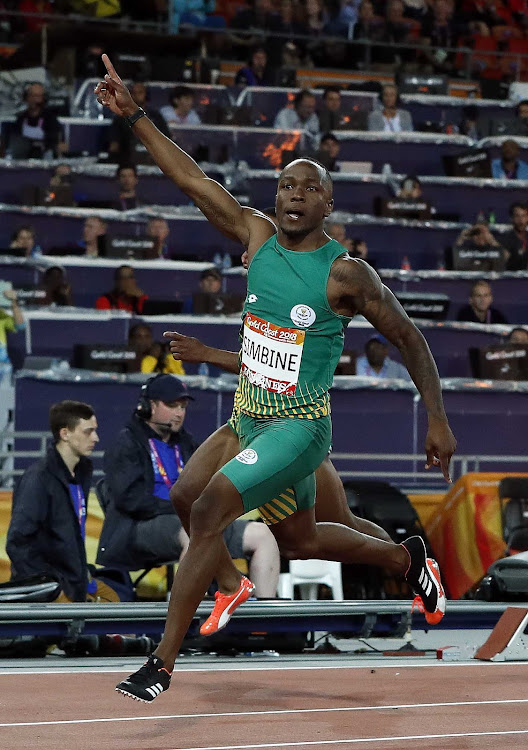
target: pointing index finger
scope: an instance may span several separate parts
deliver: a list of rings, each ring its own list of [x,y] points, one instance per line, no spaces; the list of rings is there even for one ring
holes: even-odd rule
[[[115,79],[121,83],[121,80],[109,58],[107,54],[103,52],[102,60],[110,77]]]

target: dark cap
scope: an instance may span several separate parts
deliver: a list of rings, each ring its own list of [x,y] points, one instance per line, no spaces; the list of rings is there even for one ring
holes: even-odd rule
[[[376,342],[381,344],[385,346],[388,346],[389,342],[388,341],[384,336],[380,334],[376,334],[376,335],[371,336],[366,343],[366,346],[372,342]]]
[[[168,403],[182,399],[195,400],[190,394],[187,387],[184,382],[172,375],[168,374],[161,374],[147,381],[146,395],[149,399],[162,401]]]

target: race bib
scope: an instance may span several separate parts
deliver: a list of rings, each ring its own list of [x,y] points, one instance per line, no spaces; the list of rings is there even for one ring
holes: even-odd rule
[[[294,395],[298,381],[305,337],[305,331],[275,325],[251,314],[246,312],[243,330],[241,373],[251,384],[277,394]]]

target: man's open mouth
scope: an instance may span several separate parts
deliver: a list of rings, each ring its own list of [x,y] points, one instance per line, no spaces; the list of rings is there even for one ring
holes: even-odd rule
[[[303,212],[293,210],[291,211],[287,211],[286,214],[289,218],[293,220],[297,220],[301,218],[304,215]]]

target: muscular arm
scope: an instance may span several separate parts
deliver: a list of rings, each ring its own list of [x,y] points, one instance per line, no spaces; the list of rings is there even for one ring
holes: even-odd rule
[[[142,142],[159,167],[196,205],[211,223],[224,234],[232,239],[238,240],[247,248],[254,234],[254,241],[261,244],[274,233],[274,226],[257,210],[241,206],[235,198],[217,182],[209,178],[189,155],[168,138],[146,117],[141,117],[133,127],[134,133]],[[138,108],[106,54],[102,58],[108,72],[104,81],[100,82],[95,90],[98,99],[116,115],[128,117],[135,113]]]
[[[170,350],[173,357],[182,361],[199,363],[204,362],[215,366],[222,370],[233,373],[238,374],[240,370],[238,353],[207,346],[196,338],[186,336],[177,332],[164,332],[164,337],[170,339]]]
[[[349,313],[359,312],[383,335],[399,349],[405,365],[422,398],[427,411],[429,426],[428,434],[426,438],[427,467],[440,463],[445,477],[449,481],[449,461],[456,447],[456,442],[449,427],[444,407],[440,381],[437,368],[425,338],[407,315],[400,304],[392,293],[366,263],[356,258],[349,261],[339,261],[332,271],[333,278],[340,283],[343,291],[343,309],[348,308]]]

